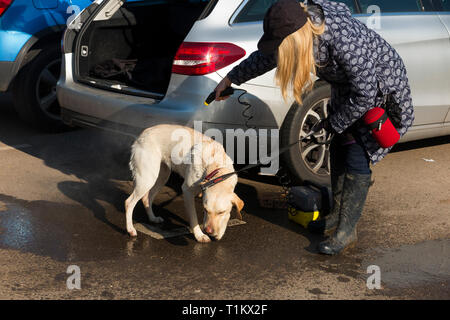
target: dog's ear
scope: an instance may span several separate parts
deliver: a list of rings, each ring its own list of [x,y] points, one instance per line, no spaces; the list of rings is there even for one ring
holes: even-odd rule
[[[236,207],[238,219],[243,220],[241,213],[241,209],[242,210],[244,206],[244,202],[235,194],[237,193],[233,193],[232,202],[232,204]]]

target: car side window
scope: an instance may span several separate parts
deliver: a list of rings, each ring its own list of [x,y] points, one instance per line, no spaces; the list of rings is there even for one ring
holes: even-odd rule
[[[360,5],[361,9],[361,12],[368,12],[368,8],[374,5],[380,7],[381,13],[385,12],[387,13],[400,12],[419,12],[423,11],[422,8],[421,1],[417,0],[394,0],[396,1],[390,0],[359,0]]]
[[[450,11],[450,1],[448,0],[441,0],[442,4],[443,11]]]
[[[442,3],[443,11],[450,11],[450,1],[448,0],[442,0]]]
[[[234,23],[251,22],[255,22],[263,20],[266,13],[270,6],[278,0],[250,0],[238,15],[234,21]],[[336,2],[341,2],[346,4],[350,9],[353,14],[356,11],[355,6],[355,0],[344,0]],[[298,2],[303,2],[302,0]]]
[[[265,14],[272,4],[273,4],[278,0],[250,0],[247,4],[241,11],[236,18],[234,22],[236,23],[247,22],[251,22],[260,21],[264,19]]]
[[[450,0],[429,0],[432,2],[433,6],[436,11],[445,11],[450,12]]]

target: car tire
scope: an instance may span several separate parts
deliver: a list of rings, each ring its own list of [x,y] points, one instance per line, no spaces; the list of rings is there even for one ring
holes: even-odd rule
[[[14,106],[21,119],[38,129],[45,132],[60,132],[67,128],[61,120],[60,107],[56,97],[56,84],[59,78],[61,67],[61,53],[58,46],[46,46],[46,47],[31,50],[26,56],[24,65],[19,72],[15,80],[13,91]]]
[[[329,145],[318,145],[313,142],[311,138],[306,141],[300,142],[297,146],[290,148],[287,152],[282,155],[281,159],[284,164],[292,175],[291,180],[296,183],[302,183],[306,181],[321,185],[330,185],[330,177]],[[314,124],[328,116],[327,109],[327,105],[330,99],[330,87],[324,84],[318,86],[303,99],[303,105],[294,104],[289,111],[281,129],[281,144],[284,146],[291,144],[310,133],[311,128]],[[323,129],[322,131],[315,135],[318,141],[322,142],[326,140],[328,135]]]

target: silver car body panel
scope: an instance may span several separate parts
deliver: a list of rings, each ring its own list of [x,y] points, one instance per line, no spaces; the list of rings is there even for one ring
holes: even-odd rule
[[[441,20],[444,24],[446,28],[450,35],[450,12],[441,12],[440,11],[439,16]],[[450,106],[445,120],[446,123],[450,123]],[[449,91],[450,91],[450,86],[446,89]],[[450,77],[450,76],[448,77],[449,79]]]
[[[439,17],[446,27],[449,33],[450,33],[450,12],[439,12]]]
[[[217,128],[221,130],[228,128],[244,128],[243,107],[234,99],[214,103],[207,107],[202,104],[204,100],[217,84],[239,61],[214,73],[203,76],[188,76],[172,74],[167,92],[162,101],[99,89],[73,81],[73,54],[66,54],[63,58],[63,69],[57,90],[59,102],[64,109],[94,118],[134,127],[145,128],[158,123],[178,123],[191,126],[195,120],[202,120],[205,128]],[[425,14],[381,16],[382,29],[378,31],[396,48],[405,61],[410,79],[417,116],[415,125],[401,141],[406,141],[450,134],[450,123],[444,125],[444,120],[449,121],[450,95],[450,35],[442,22],[448,15],[443,16]],[[233,23],[233,19],[241,7],[243,0],[229,0],[218,2],[209,16],[196,22],[184,41],[215,42],[229,42],[246,49],[247,56],[256,49],[258,40],[262,33],[262,23]],[[273,70],[240,86],[249,92],[243,98],[254,106],[254,118],[250,124],[263,128],[279,128],[294,100],[283,101],[280,91],[275,84]],[[368,16],[361,15],[357,18],[365,21]]]
[[[410,83],[416,118],[414,125],[434,124],[443,122],[450,106],[450,59],[450,44],[449,33],[437,14],[420,13],[419,14],[382,14],[380,19],[381,29],[377,30],[399,53],[405,63]],[[367,22],[368,16],[360,17],[362,22]]]

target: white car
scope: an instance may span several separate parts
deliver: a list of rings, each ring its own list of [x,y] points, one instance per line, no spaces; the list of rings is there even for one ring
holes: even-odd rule
[[[57,95],[62,108],[62,118],[67,124],[92,126],[130,133],[137,133],[149,126],[162,123],[176,123],[192,126],[195,120],[203,121],[203,131],[213,127],[222,130],[240,128],[246,129],[242,105],[237,101],[238,92],[233,98],[204,107],[203,101],[233,67],[257,49],[257,43],[263,32],[262,23],[265,12],[275,0],[217,0],[205,1],[183,0],[144,0],[124,2],[120,0],[97,0],[80,14],[65,33],[63,45],[63,68],[58,85]],[[450,9],[449,0],[349,0],[344,1],[357,17],[375,29],[396,48],[406,64],[411,86],[416,117],[414,126],[401,142],[450,134]],[[295,104],[293,99],[286,103],[274,82],[274,70],[241,85],[248,93],[244,99],[252,104],[253,117],[248,124],[261,129],[280,129],[281,144],[287,144],[308,133],[312,125],[328,114],[326,108],[330,93],[328,84],[318,78],[315,88],[304,100],[303,107]],[[329,148],[309,141],[298,145],[282,156],[282,160],[296,179],[325,183],[329,180]]]

